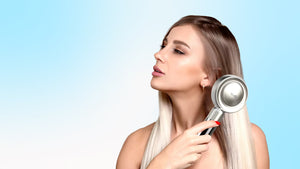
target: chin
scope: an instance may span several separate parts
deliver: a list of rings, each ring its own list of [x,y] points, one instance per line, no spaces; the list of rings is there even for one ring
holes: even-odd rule
[[[153,83],[153,78],[150,83],[151,87],[154,89],[159,90],[159,86],[154,82]]]
[[[166,92],[170,91],[170,86],[168,86],[164,83],[165,84],[159,83],[159,82],[152,79],[150,85],[151,83],[151,86],[152,88],[161,92],[163,92],[168,93]]]
[[[155,79],[152,78],[152,79],[150,83],[152,88],[156,90],[162,91],[163,89],[163,84],[159,84],[161,83]]]

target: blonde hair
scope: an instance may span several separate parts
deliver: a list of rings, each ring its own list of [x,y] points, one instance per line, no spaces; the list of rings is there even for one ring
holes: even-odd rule
[[[190,15],[182,18],[171,27],[165,36],[165,39],[173,27],[184,25],[193,25],[199,32],[204,45],[206,57],[204,68],[212,82],[216,80],[224,74],[233,74],[243,78],[242,65],[241,67],[240,55],[237,43],[234,37],[227,27],[214,18],[206,16],[200,16]],[[222,121],[222,125],[218,127],[214,134],[219,142],[224,159],[224,165],[226,169],[256,169],[256,164],[254,146],[251,133],[251,124],[248,115],[247,108],[246,105],[243,109],[235,113],[225,113]],[[145,150],[140,169],[146,169],[152,159],[164,149],[170,142],[171,131],[172,109],[171,101],[168,95],[162,92],[159,92],[159,117],[154,126],[151,133]],[[210,96],[211,91],[211,87],[206,87],[204,93],[205,100],[204,100],[203,105],[205,108],[205,114],[207,115],[213,106]]]

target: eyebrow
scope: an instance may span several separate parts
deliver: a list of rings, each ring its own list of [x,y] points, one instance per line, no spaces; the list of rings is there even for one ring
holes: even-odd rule
[[[178,40],[174,40],[173,42],[174,44],[178,44],[183,45],[189,48],[190,50],[190,48],[185,42]],[[167,42],[167,39],[164,39],[165,42]]]
[[[189,48],[190,50],[190,48],[185,42],[177,40],[174,40],[173,43],[176,44],[180,44],[185,46]]]

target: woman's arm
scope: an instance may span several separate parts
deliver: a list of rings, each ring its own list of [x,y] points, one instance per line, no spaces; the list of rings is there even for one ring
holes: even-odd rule
[[[149,164],[148,169],[175,169],[186,168],[194,164],[202,155],[202,153],[208,150],[208,144],[211,140],[211,136],[205,135],[200,136],[197,134],[208,128],[215,127],[219,125],[219,123],[212,121],[204,121],[186,130],[178,136],[171,141]],[[125,142],[120,153],[117,163],[117,169],[139,169],[142,159],[146,146],[147,141],[150,135],[152,129],[147,129],[145,128],[135,132],[128,137]]]
[[[252,135],[254,139],[255,149],[256,153],[257,165],[257,169],[269,169],[270,167],[269,160],[269,156],[267,144],[265,135],[263,131],[256,125],[252,123]]]

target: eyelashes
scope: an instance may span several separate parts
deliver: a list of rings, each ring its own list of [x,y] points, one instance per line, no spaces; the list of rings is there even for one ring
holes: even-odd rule
[[[175,48],[173,52],[176,54],[184,55],[185,53],[180,50]],[[165,45],[161,45],[160,48],[161,51],[164,47],[165,49]]]
[[[181,51],[177,49],[174,49],[174,53],[175,52],[178,54],[183,55],[185,54]]]

